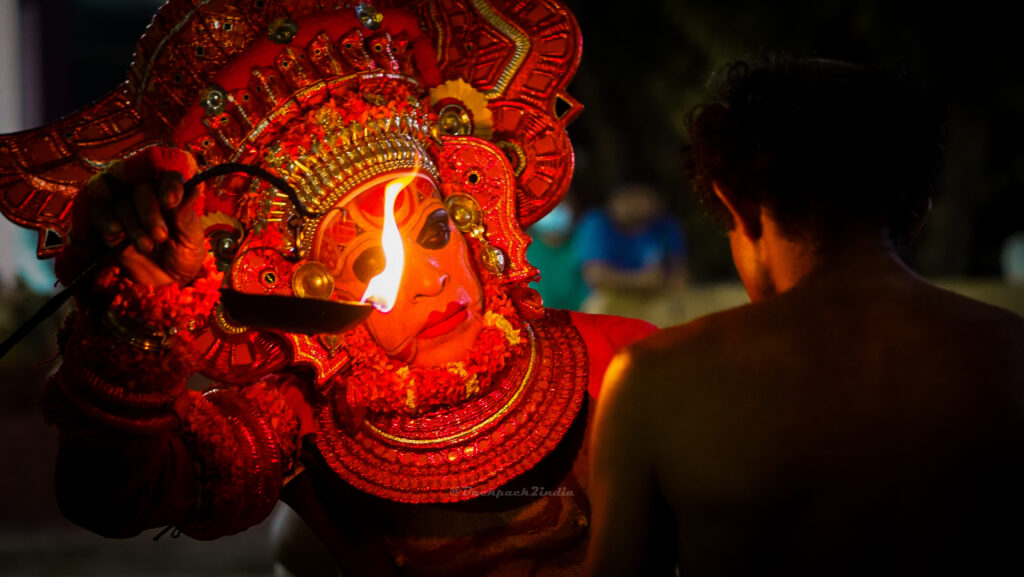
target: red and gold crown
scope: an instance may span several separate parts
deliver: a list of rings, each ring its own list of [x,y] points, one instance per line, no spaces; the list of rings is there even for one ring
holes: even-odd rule
[[[423,0],[333,3],[320,0],[258,0],[244,4],[225,0],[170,0],[159,10],[139,44],[126,82],[95,103],[48,126],[0,137],[0,208],[11,221],[39,230],[38,256],[53,257],[68,240],[70,204],[85,181],[112,162],[157,144],[171,144],[192,151],[202,167],[229,161],[259,165],[278,173],[295,187],[309,219],[375,172],[415,164],[439,179],[460,228],[482,242],[483,259],[509,283],[524,282],[536,275],[524,258],[528,239],[522,232],[564,197],[572,174],[573,152],[564,128],[582,108],[565,90],[580,60],[580,32],[572,14],[558,1]],[[238,289],[297,295],[296,287],[316,285],[316,279],[294,277],[308,244],[309,226],[294,228],[296,204],[260,179],[240,175],[221,177],[206,201],[208,232],[225,269],[239,270],[237,259],[244,254],[255,260],[247,266],[276,271],[273,276],[231,279]],[[327,345],[283,341],[282,335],[244,329],[221,313],[209,322],[204,372],[217,379],[244,380],[282,365],[290,357],[313,364],[322,378],[344,364]]]
[[[38,255],[52,258],[68,239],[70,204],[81,185],[111,162],[158,143],[184,144],[209,164],[238,155],[242,139],[254,129],[262,135],[322,89],[326,78],[340,78],[372,63],[382,70],[397,68],[437,95],[435,105],[448,134],[483,136],[507,155],[515,173],[517,217],[524,227],[537,221],[565,195],[574,157],[564,128],[582,109],[565,90],[578,65],[581,43],[578,26],[569,10],[558,1],[487,2],[482,0],[338,3],[315,0],[258,0],[242,3],[219,0],[170,0],[158,12],[140,41],[127,81],[93,104],[47,126],[0,137],[0,209],[9,220],[39,231]],[[485,98],[487,119],[477,117],[479,94]],[[464,97],[459,86],[473,89]]]

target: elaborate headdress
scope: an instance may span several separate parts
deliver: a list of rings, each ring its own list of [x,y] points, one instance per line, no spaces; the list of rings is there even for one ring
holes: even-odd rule
[[[0,137],[0,210],[12,221],[39,231],[38,256],[54,257],[68,240],[71,202],[85,181],[113,162],[156,144],[173,144],[193,152],[202,167],[230,161],[270,166],[299,190],[299,204],[268,185],[245,175],[222,178],[206,201],[207,229],[219,254],[229,261],[267,225],[277,224],[297,252],[290,267],[275,262],[279,292],[297,294],[290,284],[308,242],[308,228],[287,226],[317,213],[374,172],[422,163],[421,169],[442,176],[447,195],[460,194],[465,203],[454,208],[471,234],[476,224],[484,224],[493,266],[503,268],[503,281],[520,282],[534,275],[525,258],[526,239],[520,231],[540,218],[564,197],[572,173],[573,153],[564,128],[582,108],[564,91],[580,60],[580,33],[571,13],[557,1],[491,3],[484,0],[334,3],[314,0],[268,0],[242,3],[223,0],[171,0],[161,8],[140,41],[126,82],[96,103],[45,127]],[[287,351],[276,335],[247,331],[223,318],[211,320],[204,372],[215,378],[244,381],[285,361]],[[300,352],[300,357],[316,357],[321,373],[330,372],[327,349]],[[266,291],[266,282],[255,288],[233,278],[237,289]],[[226,229],[241,226],[243,235],[225,235]]]
[[[573,151],[564,128],[582,108],[565,90],[579,63],[581,38],[574,16],[557,0],[419,0],[333,3],[322,0],[168,0],[139,42],[128,80],[101,100],[48,126],[0,138],[0,210],[12,221],[39,231],[38,256],[54,257],[68,241],[71,203],[84,183],[111,163],[153,146],[170,144],[191,151],[202,168],[228,162],[259,165],[292,185],[293,197],[247,173],[220,177],[205,196],[205,230],[228,286],[240,292],[323,298],[327,274],[307,258],[318,218],[366,180],[393,170],[416,169],[438,179],[453,221],[471,238],[483,270],[508,288],[522,287],[537,274],[524,257],[529,240],[522,230],[539,219],[564,197],[572,174]],[[195,334],[202,353],[200,372],[219,381],[245,384],[290,362],[310,365],[321,383],[350,362],[338,335],[309,335],[253,329],[235,322],[219,307]],[[542,455],[563,433],[574,410],[545,420],[545,432],[519,447]],[[515,468],[491,463],[484,488],[519,472],[537,459],[523,457]],[[405,474],[403,482],[422,483],[429,500],[447,500],[434,483]],[[367,456],[356,475],[387,465],[367,448],[353,447]],[[378,489],[370,479],[371,492],[405,500],[413,487]],[[482,475],[464,468],[467,487]],[[486,426],[455,437],[469,441]],[[409,452],[416,460],[434,452]],[[435,446],[423,439],[414,446]],[[526,393],[517,389],[511,402]]]

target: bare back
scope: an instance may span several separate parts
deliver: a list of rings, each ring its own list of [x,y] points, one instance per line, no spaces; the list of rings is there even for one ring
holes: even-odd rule
[[[674,513],[682,575],[769,573],[876,574],[920,574],[957,567],[974,572],[987,562],[1018,549],[1024,510],[1024,444],[1024,318],[935,288],[901,269],[855,285],[818,278],[776,297],[665,331],[631,350],[625,383],[650,419],[643,424],[639,442],[650,448],[655,486]]]

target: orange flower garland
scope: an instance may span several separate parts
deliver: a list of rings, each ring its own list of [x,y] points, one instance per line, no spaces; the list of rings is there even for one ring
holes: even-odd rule
[[[487,390],[495,375],[499,374],[520,343],[519,332],[522,328],[522,323],[513,304],[503,288],[498,283],[484,278],[485,310],[494,313],[487,316],[497,322],[486,322],[466,360],[460,363],[451,363],[443,367],[416,367],[389,358],[365,328],[360,326],[346,335],[346,347],[352,356],[350,368],[336,378],[332,386],[343,387],[348,409],[355,415],[364,411],[390,413],[401,411],[412,414],[438,406],[454,406]]]

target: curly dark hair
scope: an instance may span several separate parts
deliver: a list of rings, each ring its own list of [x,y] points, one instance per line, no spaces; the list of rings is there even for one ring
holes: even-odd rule
[[[712,182],[742,199],[767,208],[786,234],[808,236],[824,242],[853,227],[873,226],[887,231],[900,247],[912,239],[937,192],[937,177],[943,160],[945,127],[939,109],[916,80],[903,70],[883,67],[876,68],[831,60],[791,58],[783,55],[764,55],[752,60],[732,63],[711,78],[711,100],[692,109],[687,119],[690,141],[686,163],[693,186],[705,207],[726,229],[732,226],[729,215],[714,192]]]

